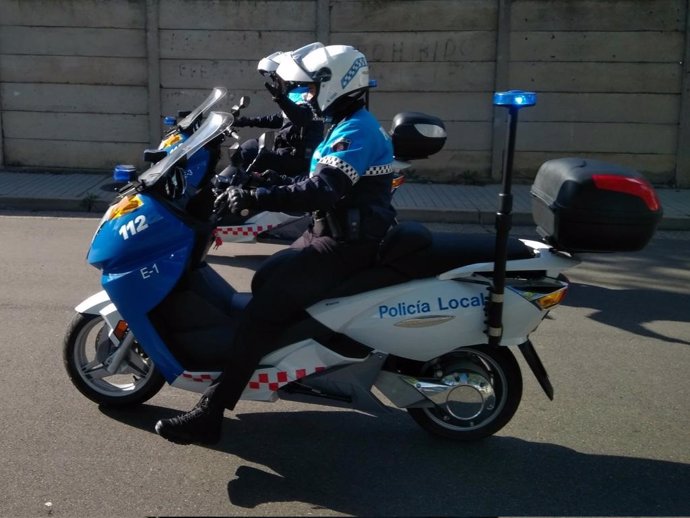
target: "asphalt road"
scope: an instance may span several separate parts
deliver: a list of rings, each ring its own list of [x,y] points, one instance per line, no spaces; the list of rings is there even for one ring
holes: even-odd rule
[[[152,432],[156,420],[193,406],[196,396],[167,387],[139,410],[114,412],[100,409],[73,389],[62,367],[61,342],[76,304],[100,288],[98,274],[84,259],[97,218],[0,215],[0,319],[2,323],[0,453],[0,516],[115,516],[178,515],[286,516],[331,515],[382,516],[690,516],[690,262],[690,233],[659,234],[645,251],[636,254],[586,255],[582,264],[570,272],[572,287],[564,305],[552,312],[533,337],[557,392],[551,403],[526,370],[524,399],[514,419],[498,435],[477,444],[454,444],[427,436],[402,410],[380,419],[351,411],[289,403],[240,403],[235,414],[226,413],[224,439],[217,448],[172,445]],[[254,266],[276,246],[224,244],[211,260],[223,275],[233,275],[241,289],[247,287]]]

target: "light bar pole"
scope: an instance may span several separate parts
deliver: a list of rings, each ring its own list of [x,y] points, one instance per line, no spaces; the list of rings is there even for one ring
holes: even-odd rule
[[[503,165],[502,191],[499,195],[499,209],[496,215],[495,225],[496,233],[493,280],[490,290],[490,297],[487,312],[487,332],[489,345],[499,345],[503,334],[502,316],[504,300],[508,237],[512,224],[512,213],[513,197],[511,192],[513,161],[518,117],[518,113],[521,108],[536,105],[536,93],[518,90],[513,90],[505,92],[495,92],[493,100],[494,106],[509,108],[508,130]]]

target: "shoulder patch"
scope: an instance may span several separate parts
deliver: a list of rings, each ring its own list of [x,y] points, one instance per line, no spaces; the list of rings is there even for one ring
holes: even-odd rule
[[[349,149],[351,142],[350,140],[344,138],[340,138],[331,145],[331,148],[333,152],[344,151],[348,149]]]

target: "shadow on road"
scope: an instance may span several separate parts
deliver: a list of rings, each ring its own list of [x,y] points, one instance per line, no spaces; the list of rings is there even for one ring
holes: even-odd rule
[[[690,312],[687,294],[649,289],[613,289],[585,284],[571,283],[564,305],[575,307],[590,308],[595,311],[588,317],[593,320],[641,336],[665,341],[671,343],[690,345],[689,337],[671,336],[664,336],[644,326],[659,321],[690,323]]]
[[[554,444],[544,444],[507,437],[493,437],[478,443],[461,444],[435,439],[416,427],[403,411],[396,411],[389,417],[375,418],[355,412],[306,411],[241,414],[224,422],[224,438],[215,449],[234,455],[252,465],[240,466],[235,473],[229,473],[228,496],[231,505],[251,509],[263,503],[300,501],[311,504],[316,515],[321,508],[357,516],[485,516],[489,515],[612,516],[687,516],[690,512],[687,490],[690,485],[690,466],[672,462],[626,457],[587,454]],[[157,419],[170,416],[173,412],[157,406],[144,405],[137,410],[125,411],[102,410],[109,416],[131,426],[151,431]]]

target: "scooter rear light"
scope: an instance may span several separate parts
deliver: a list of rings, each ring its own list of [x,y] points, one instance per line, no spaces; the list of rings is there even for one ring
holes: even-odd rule
[[[661,206],[657,195],[650,183],[642,179],[616,175],[605,175],[593,175],[592,179],[596,187],[600,189],[614,191],[632,195],[642,199],[645,203],[650,211],[657,212]]]

